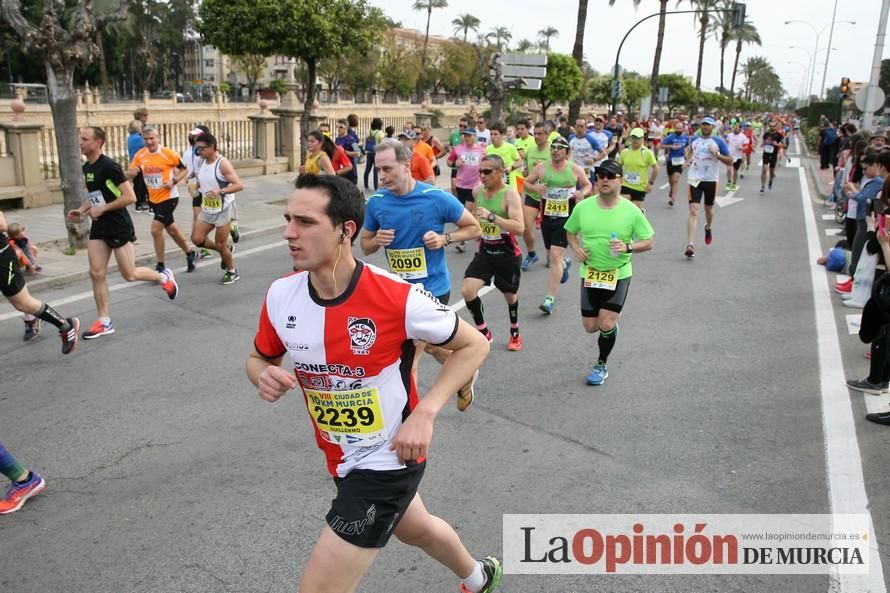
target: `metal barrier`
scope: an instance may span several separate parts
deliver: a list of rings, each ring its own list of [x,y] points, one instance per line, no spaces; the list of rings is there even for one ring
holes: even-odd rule
[[[54,128],[42,128],[40,132],[40,164],[44,179],[57,179],[60,175],[60,171],[55,132]]]

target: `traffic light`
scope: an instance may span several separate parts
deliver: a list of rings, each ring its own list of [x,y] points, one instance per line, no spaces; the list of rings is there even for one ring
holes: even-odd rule
[[[742,3],[733,2],[731,7],[732,15],[732,27],[736,29],[740,28],[744,25],[746,16],[746,5]]]
[[[840,91],[841,99],[844,100],[848,98],[850,93],[850,78],[844,76],[841,81],[840,87]]]

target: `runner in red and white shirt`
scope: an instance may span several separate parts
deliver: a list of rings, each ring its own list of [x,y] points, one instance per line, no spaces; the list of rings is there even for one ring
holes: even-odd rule
[[[287,204],[285,234],[295,268],[302,270],[272,283],[264,302],[254,345],[247,362],[247,374],[263,400],[274,402],[299,385],[313,423],[316,441],[324,453],[337,490],[323,530],[303,572],[299,591],[352,592],[392,534],[405,543],[421,547],[460,577],[462,592],[491,593],[499,582],[502,570],[495,557],[474,561],[451,526],[428,513],[417,491],[424,469],[436,415],[460,387],[469,381],[488,353],[488,340],[418,285],[411,284],[383,270],[354,259],[350,246],[363,222],[364,198],[355,185],[339,177],[301,175]],[[426,395],[420,399],[411,371],[415,340],[438,344],[452,351]],[[285,353],[290,355],[295,371],[287,372],[280,365]]]

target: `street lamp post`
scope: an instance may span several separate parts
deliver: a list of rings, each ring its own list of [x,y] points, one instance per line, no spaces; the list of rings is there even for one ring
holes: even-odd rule
[[[826,57],[819,97],[823,96],[825,88],[825,83],[833,36],[834,24],[849,24],[856,25],[855,21],[848,20],[836,21],[836,16],[837,0],[835,0],[834,13],[831,23],[820,30],[807,21],[801,20],[789,20],[784,22],[785,25],[794,23],[807,25],[812,29],[816,37],[815,51],[813,57],[810,78],[809,93],[807,103],[809,105],[809,98],[812,94],[812,85],[814,81],[816,61],[818,57],[820,39],[825,30],[830,28],[828,44],[829,48]]]
[[[810,98],[812,94],[812,88],[815,66],[815,56],[808,50],[802,47],[798,46],[789,46],[789,49],[797,49],[805,52],[810,59],[809,74],[807,78],[808,82],[807,86],[808,92],[806,100],[807,107],[810,103]]]

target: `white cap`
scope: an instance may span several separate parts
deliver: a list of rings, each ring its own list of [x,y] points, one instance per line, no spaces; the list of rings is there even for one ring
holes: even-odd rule
[[[195,128],[190,131],[188,135],[191,136],[196,136],[201,135],[205,132],[199,128]]]

